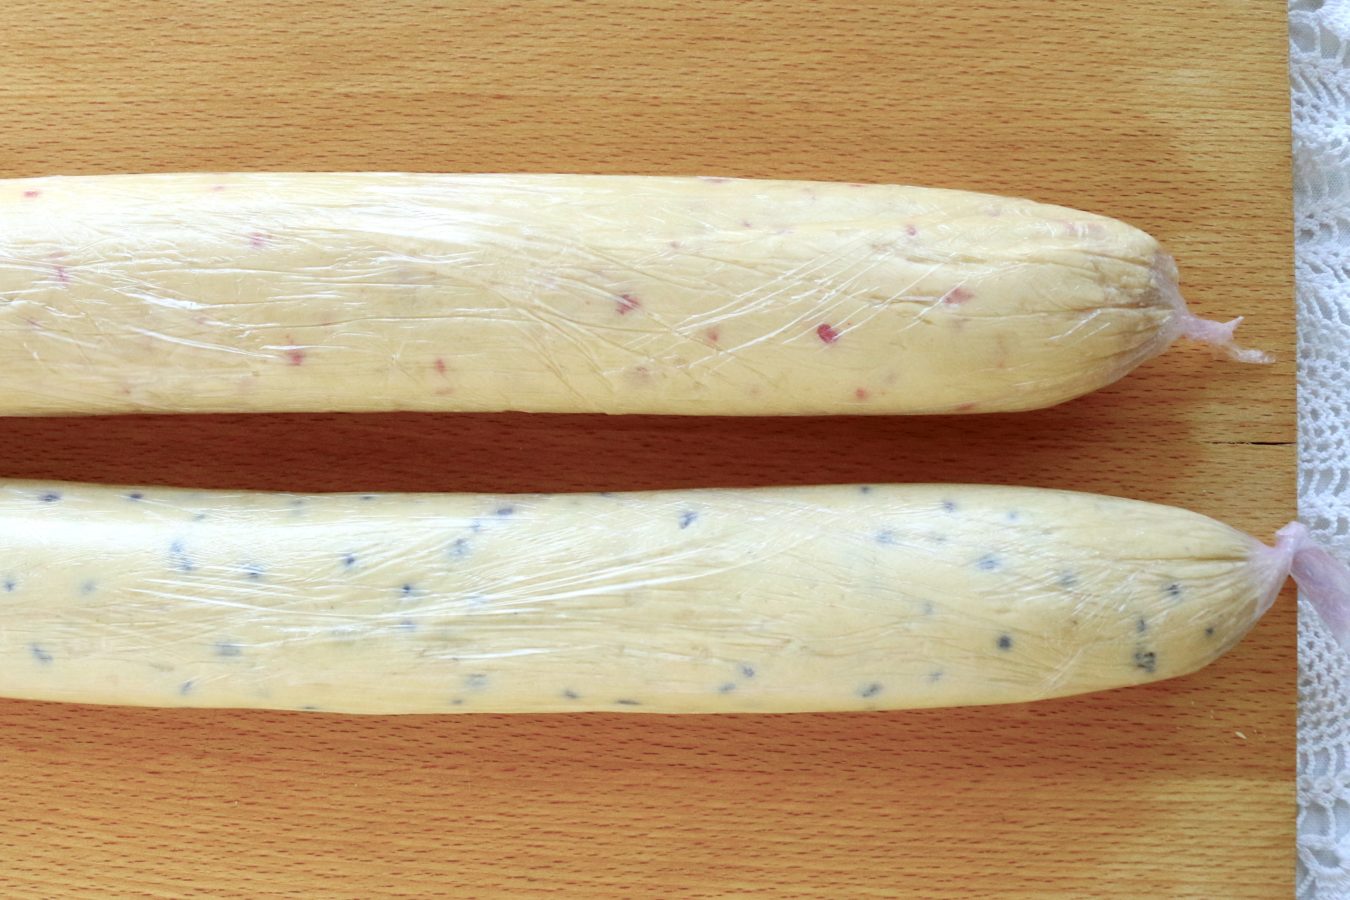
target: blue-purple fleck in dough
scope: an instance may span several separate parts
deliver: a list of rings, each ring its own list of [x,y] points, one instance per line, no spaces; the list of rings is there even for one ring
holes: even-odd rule
[[[179,688],[179,693],[182,697],[190,694],[194,691],[195,684],[193,680],[189,680],[182,683]]]
[[[93,580],[86,580],[81,583],[79,590],[81,595],[89,595],[95,592],[97,588],[97,583]]]
[[[859,688],[857,692],[859,697],[866,698],[871,698],[877,695],[882,691],[883,687],[879,682],[872,682]]]
[[[53,656],[37,643],[32,643],[30,646],[30,652],[34,659],[40,664],[46,665],[53,663]]]
[[[718,692],[724,694],[733,692],[737,689],[737,685],[733,682],[725,682],[718,687]]]
[[[54,491],[48,491],[40,494],[38,498],[42,503],[54,503],[60,501],[62,497],[61,493]]]
[[[580,694],[571,689],[564,689],[562,693],[563,697],[572,700],[580,699]]]
[[[618,699],[613,702],[617,705],[628,706],[639,706],[640,702],[633,699]]]
[[[998,638],[996,643],[999,650],[1008,651],[1013,647],[1013,640],[1011,636],[1007,634],[1001,634]]]
[[[686,529],[698,518],[698,512],[687,510],[680,514],[679,521],[679,527],[681,530]]]
[[[979,558],[976,562],[976,567],[982,571],[996,571],[1002,568],[1002,561],[997,555],[990,553]]]
[[[169,546],[170,566],[185,574],[195,571],[195,565],[187,553],[184,541],[176,538]]]
[[[241,646],[236,643],[225,641],[218,641],[214,646],[214,652],[216,656],[223,657],[237,657],[242,655],[243,651]]]

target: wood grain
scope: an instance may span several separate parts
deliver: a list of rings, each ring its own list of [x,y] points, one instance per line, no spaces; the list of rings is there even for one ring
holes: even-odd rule
[[[994,481],[1096,490],[1187,506],[1265,536],[1294,513],[1293,329],[1285,19],[1281,3],[1075,0],[773,3],[663,2],[204,2],[174,6],[142,0],[13,0],[0,9],[0,175],[185,170],[544,171],[731,175],[920,183],[1024,195],[1116,215],[1158,234],[1179,258],[1191,304],[1211,317],[1247,314],[1246,340],[1281,355],[1273,368],[1235,367],[1181,345],[1110,389],[1056,409],[1018,416],[917,419],[690,420],[537,416],[244,416],[15,420],[0,422],[0,476],[276,489],[545,490],[858,481]],[[1233,653],[1196,676],[1143,688],[1025,706],[858,715],[347,718],[312,714],[175,712],[0,701],[0,894],[7,896],[562,896],[1285,897],[1292,884],[1295,638],[1292,592]]]

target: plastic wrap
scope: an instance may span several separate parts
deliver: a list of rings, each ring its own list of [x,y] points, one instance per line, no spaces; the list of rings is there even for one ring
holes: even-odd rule
[[[1191,316],[1178,294],[1175,267],[1152,237],[1120,221],[1059,207],[982,194],[912,187],[730,179],[538,175],[427,175],[366,173],[101,176],[0,181],[0,415],[127,412],[444,410],[703,414],[955,413],[1028,409],[1052,405],[1111,383],[1183,335],[1225,347],[1234,357],[1257,362],[1264,355],[1232,346],[1232,327]]]
[[[303,495],[9,483],[0,490],[0,694],[18,698],[158,706],[253,707],[362,713],[543,712],[586,711],[680,713],[869,710],[1027,701],[1144,683],[1193,672],[1231,648],[1274,600],[1300,548],[1290,535],[1272,549],[1214,520],[1180,509],[1102,496],[1027,488],[924,485],[545,495]]]

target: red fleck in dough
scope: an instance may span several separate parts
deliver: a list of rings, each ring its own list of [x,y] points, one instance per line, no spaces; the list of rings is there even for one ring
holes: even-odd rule
[[[870,398],[870,393],[866,388],[860,387],[855,390],[854,395],[857,400],[864,401]]]
[[[707,329],[704,333],[708,342],[714,345],[718,344],[720,340],[720,328],[715,326]]]
[[[303,365],[306,357],[305,351],[297,348],[293,348],[286,351],[285,354],[289,365],[296,366]]]
[[[41,194],[40,190],[29,189],[23,192],[23,197],[27,199],[33,199],[38,198]]]
[[[437,357],[434,362],[433,367],[438,374],[445,375],[447,370],[447,368],[443,358]]]
[[[823,323],[816,328],[816,334],[823,343],[828,344],[833,344],[839,339],[840,333],[828,323]]]
[[[942,302],[953,305],[959,305],[969,301],[974,297],[974,293],[965,288],[959,286],[951,289],[941,298]]]
[[[617,312],[620,316],[625,315],[639,308],[642,304],[634,295],[627,293],[619,295],[616,301]]]

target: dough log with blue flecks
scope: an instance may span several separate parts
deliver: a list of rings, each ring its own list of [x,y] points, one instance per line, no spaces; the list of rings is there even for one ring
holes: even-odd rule
[[[15,698],[149,706],[248,707],[359,713],[612,712],[688,713],[871,710],[1027,701],[1152,682],[1198,670],[1232,647],[1270,605],[1289,572],[1294,550],[1284,535],[1274,549],[1202,515],[1175,508],[1090,494],[993,486],[854,486],[561,495],[303,495],[7,482],[0,490],[0,694]]]

